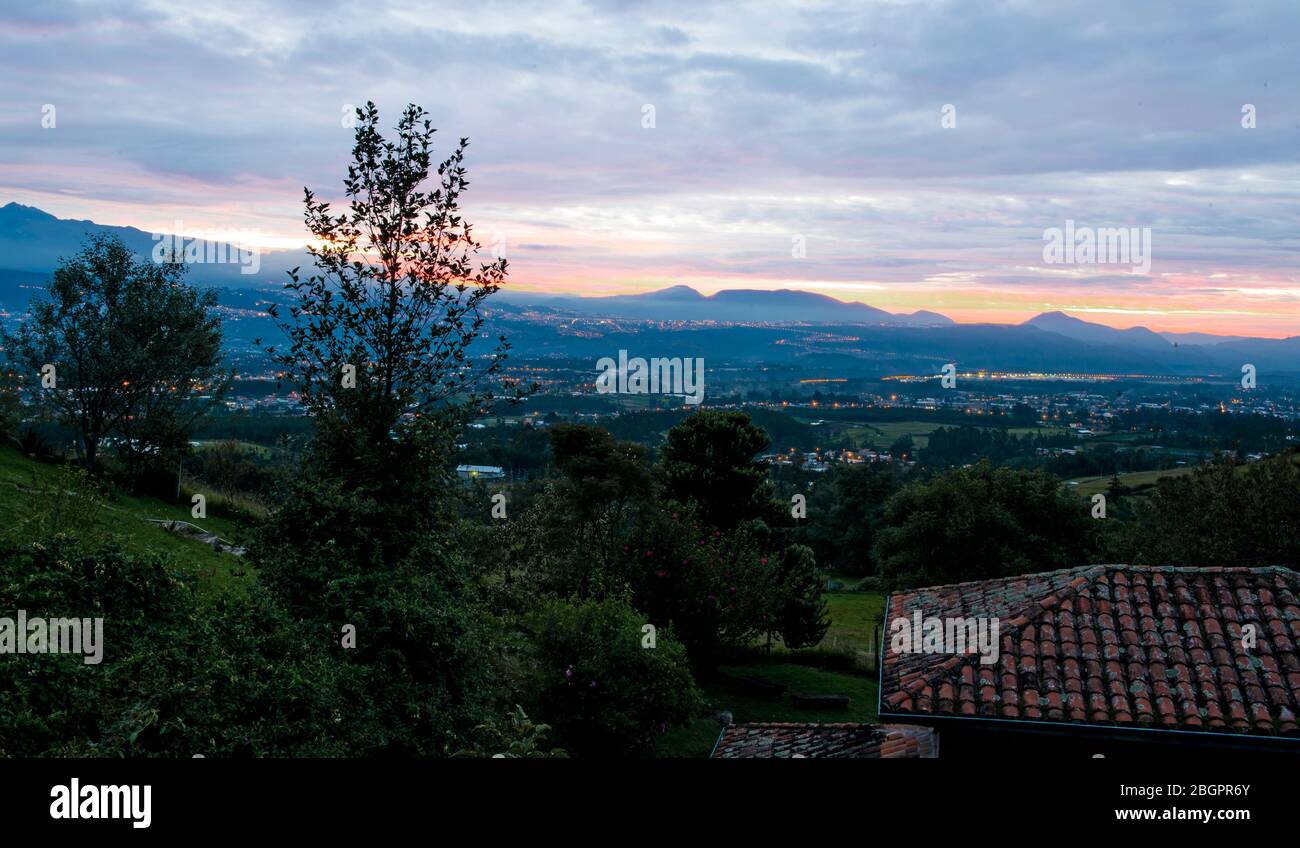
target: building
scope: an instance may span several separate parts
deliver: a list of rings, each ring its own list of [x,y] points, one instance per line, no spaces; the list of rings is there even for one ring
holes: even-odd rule
[[[504,478],[505,474],[503,468],[496,466],[468,465],[458,465],[456,469],[457,475],[462,479],[499,479]]]
[[[879,719],[927,725],[942,731],[946,757],[1093,755],[1113,756],[1202,754],[1214,748],[1300,755],[1300,598],[1300,574],[1282,567],[1217,567],[1187,568],[1097,565],[1081,568],[920,589],[894,594],[889,597],[881,669]],[[979,652],[910,652],[893,649],[891,635],[899,619],[913,619],[918,611],[926,618],[997,621],[1000,646],[994,663],[984,663]]]
[[[912,725],[877,725],[857,723],[766,723],[731,724],[723,729],[710,756],[714,759],[759,758],[860,758],[877,759],[936,758],[939,750],[938,734],[931,728]]]

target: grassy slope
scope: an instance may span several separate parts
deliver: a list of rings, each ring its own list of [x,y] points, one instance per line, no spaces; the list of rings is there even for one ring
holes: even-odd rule
[[[230,541],[239,541],[241,530],[234,522],[209,513],[205,519],[192,518],[189,505],[110,493],[96,512],[88,517],[89,527],[78,528],[113,538],[130,551],[160,553],[170,556],[176,573],[195,580],[202,591],[215,594],[236,588],[248,579],[248,566],[240,559],[230,554],[220,553],[200,542],[168,532],[159,526],[148,523],[147,519],[170,519],[191,522]],[[9,446],[0,446],[0,529],[7,531],[49,507],[49,500],[58,489],[61,473],[57,466],[37,462]]]
[[[1118,476],[1124,485],[1136,490],[1151,486],[1164,477],[1173,477],[1191,474],[1194,468],[1189,465],[1165,470],[1154,470],[1126,473]],[[1110,485],[1111,475],[1077,478],[1067,482],[1078,484],[1069,486],[1069,490],[1081,496],[1090,497],[1094,494],[1106,492]]]

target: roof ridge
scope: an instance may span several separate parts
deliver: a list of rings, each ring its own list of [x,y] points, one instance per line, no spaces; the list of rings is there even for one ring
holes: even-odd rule
[[[923,591],[930,592],[956,589],[971,585],[1045,577],[1073,572],[1086,572],[1096,569],[1135,571],[1144,573],[1163,572],[1192,573],[1273,573],[1280,572],[1300,578],[1300,572],[1280,564],[1253,566],[1217,566],[1201,565],[1195,566],[1149,565],[1125,563],[1093,563],[1087,565],[1036,572],[931,585],[903,590],[898,594],[906,594]]]
[[[1105,564],[1095,564],[1069,569],[1062,569],[1030,575],[1019,575],[992,579],[996,581],[1020,579],[1070,573],[1078,574],[1073,580],[1039,598],[1025,598],[1023,607],[1017,610],[1015,615],[1009,617],[997,616],[999,652],[1003,638],[1017,638],[1023,628],[1036,619],[1043,611],[1056,608],[1065,597],[1075,597],[1082,588],[1095,585],[1097,578],[1108,572],[1113,566]],[[941,684],[959,678],[961,668],[978,664],[981,656],[977,653],[955,654],[937,664],[930,670],[905,685],[900,686],[898,691],[910,694],[927,687],[934,689]],[[986,583],[994,581],[984,580],[967,583]],[[950,584],[956,586],[967,584]]]

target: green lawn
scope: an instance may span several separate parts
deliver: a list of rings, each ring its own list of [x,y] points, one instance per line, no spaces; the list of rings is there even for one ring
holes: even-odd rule
[[[874,677],[824,669],[780,660],[775,656],[770,660],[734,665],[720,666],[717,677],[701,682],[707,699],[717,704],[717,708],[729,711],[737,722],[771,721],[798,722],[870,722],[876,719],[878,681]],[[814,694],[837,694],[850,696],[850,705],[847,711],[797,708],[791,703],[790,692]],[[773,700],[749,690],[738,679],[747,676],[757,676],[788,685],[787,694]]]
[[[59,529],[61,521],[73,525],[73,529],[104,539],[115,539],[126,548],[141,553],[155,552],[169,556],[178,574],[196,581],[201,591],[214,596],[241,586],[249,578],[247,565],[239,558],[227,553],[221,553],[198,541],[175,534],[149,523],[148,519],[183,520],[197,525],[230,541],[240,542],[241,529],[233,522],[210,512],[205,519],[192,518],[189,504],[172,504],[157,499],[134,497],[116,493],[108,493],[97,509],[89,510],[82,505],[84,501],[70,494],[69,481],[58,466],[37,462],[9,446],[0,446],[0,527],[10,532],[26,523],[44,520],[49,529]]]
[[[778,643],[774,644],[773,655],[796,655],[814,652],[831,652],[849,655],[863,664],[873,663],[878,650],[873,631],[884,617],[884,595],[880,593],[862,592],[830,592],[823,595],[827,603],[827,611],[831,624],[821,643],[814,648],[791,650]]]

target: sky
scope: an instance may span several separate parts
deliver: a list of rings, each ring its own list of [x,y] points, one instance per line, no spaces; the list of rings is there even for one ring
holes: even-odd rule
[[[707,293],[729,288],[804,289],[903,313],[927,308],[961,321],[1016,322],[1053,309],[1114,326],[1280,337],[1300,334],[1300,7],[1293,2],[957,2],[783,3],[629,2],[465,3],[195,2],[35,3],[0,0],[0,201],[35,205],[60,217],[229,238],[277,249],[303,244],[302,188],[337,199],[351,148],[348,110],[372,99],[389,127],[409,101],[428,109],[446,152],[460,135],[471,138],[464,209],[480,240],[504,247],[515,289],[602,295],[688,285]],[[1069,223],[1077,231],[1124,227],[1150,233],[1150,262],[1048,261],[1046,234]]]

